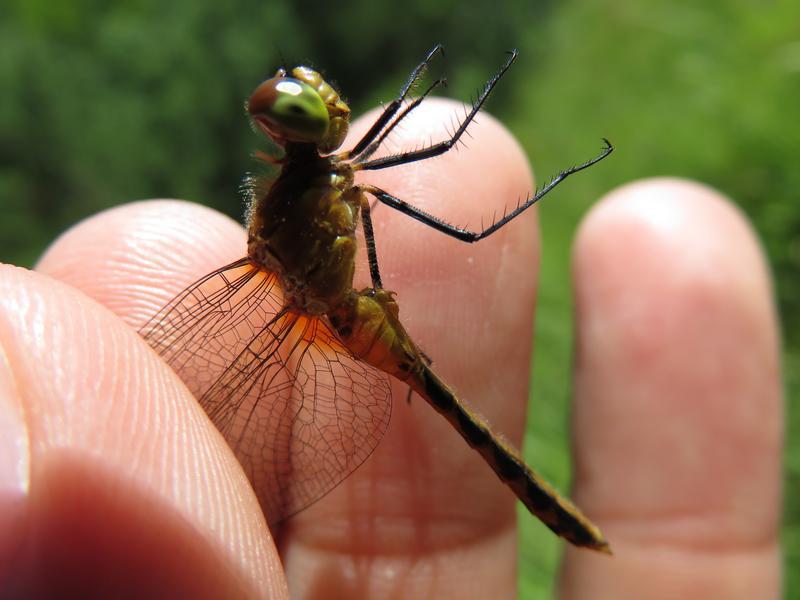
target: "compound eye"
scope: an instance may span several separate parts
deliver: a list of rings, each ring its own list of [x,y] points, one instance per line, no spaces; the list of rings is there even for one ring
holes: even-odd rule
[[[260,84],[253,93],[247,103],[248,112],[261,129],[278,143],[288,142],[297,142],[320,143],[324,138],[329,128],[329,116],[328,111],[321,97],[311,86],[297,79],[286,77],[275,77]]]

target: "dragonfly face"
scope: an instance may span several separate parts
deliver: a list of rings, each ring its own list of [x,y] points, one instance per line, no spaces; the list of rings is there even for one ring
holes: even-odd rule
[[[248,112],[258,127],[278,144],[284,146],[289,143],[308,143],[316,145],[322,153],[329,153],[341,146],[347,134],[350,115],[350,109],[333,88],[315,71],[307,67],[300,66],[293,69],[289,75],[281,68],[273,78],[265,81],[256,88],[247,103]]]

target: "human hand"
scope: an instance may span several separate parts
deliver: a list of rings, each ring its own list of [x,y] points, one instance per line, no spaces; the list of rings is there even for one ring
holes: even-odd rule
[[[177,596],[280,596],[289,587],[295,596],[513,596],[516,583],[516,522],[512,496],[470,448],[422,402],[397,403],[388,434],[369,461],[324,499],[286,523],[277,533],[286,575],[250,488],[225,444],[179,381],[119,319],[85,297],[91,297],[137,328],[177,291],[204,273],[244,255],[244,235],[236,224],[212,211],[185,203],[149,202],[114,209],[76,226],[53,245],[36,269],[71,286],[10,268],[2,271],[0,338],[5,395],[6,482],[3,556],[17,555],[13,580],[56,591],[74,585]],[[750,233],[738,215],[713,192],[682,182],[653,180],[613,192],[587,217],[576,244],[578,363],[575,409],[576,499],[612,542],[615,558],[568,550],[561,583],[565,595],[601,597],[677,592],[687,597],[775,595],[780,574],[776,539],[781,423],[775,325],[764,266]],[[383,206],[373,215],[385,286],[397,291],[403,322],[440,371],[496,428],[518,443],[523,431],[538,246],[531,215],[473,247],[451,240]],[[523,154],[486,115],[471,131],[470,151],[375,174],[371,180],[409,202],[461,223],[479,223],[532,187]],[[430,102],[424,124],[442,124],[441,103]],[[419,129],[407,125],[397,138],[421,140]]]

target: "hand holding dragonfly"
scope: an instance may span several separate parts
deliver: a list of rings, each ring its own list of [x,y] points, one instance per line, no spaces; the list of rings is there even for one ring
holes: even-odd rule
[[[470,594],[485,588],[507,597],[517,582],[513,499],[467,446],[416,398],[405,418],[397,408],[386,436],[371,460],[322,501],[296,517],[279,539],[286,569],[285,577],[252,492],[232,454],[177,378],[126,325],[84,296],[90,296],[136,328],[179,287],[239,254],[244,235],[237,224],[206,209],[181,203],[147,203],[118,208],[78,225],[53,245],[36,269],[83,292],[37,276],[5,268],[2,279],[4,367],[16,383],[4,397],[25,419],[7,419],[2,440],[27,439],[27,445],[9,445],[38,473],[24,489],[8,474],[5,498],[20,498],[0,511],[11,524],[19,510],[31,517],[29,533],[5,527],[7,549],[34,537],[42,552],[38,558],[23,555],[16,567],[43,568],[46,558],[52,589],[64,590],[64,582],[108,582],[110,589],[159,589],[168,592],[279,594],[287,584],[297,592],[393,590]],[[576,244],[579,367],[575,403],[576,497],[614,539],[614,560],[569,551],[562,584],[579,598],[676,588],[722,595],[734,587],[770,595],[778,585],[776,532],[781,412],[774,326],[768,283],[757,249],[739,217],[711,191],[658,180],[619,190],[604,200],[583,226]],[[477,370],[469,357],[484,343],[481,329],[467,329],[454,340],[441,330],[427,333],[442,314],[462,310],[464,290],[484,285],[490,298],[510,293],[521,301],[505,308],[522,311],[532,304],[535,270],[518,271],[526,256],[535,264],[534,245],[524,224],[500,245],[484,242],[485,262],[514,265],[502,281],[474,280],[461,259],[439,254],[438,235],[411,223],[390,241],[382,255],[391,266],[392,284],[402,291],[412,327],[440,369],[459,375],[459,392],[477,400],[487,372],[509,372],[503,406],[488,415],[510,438],[520,434],[527,397],[527,350],[518,344],[498,349]],[[438,184],[442,211],[455,215],[469,201],[482,210],[501,200],[509,185],[527,187],[527,166],[509,138],[485,117],[470,133],[487,137],[451,162],[442,158],[434,173],[422,162],[399,180],[380,179],[381,185],[409,198]],[[713,252],[715,287],[675,287],[675,281],[691,281],[693,260]],[[425,243],[431,279],[442,273],[466,279],[437,287],[420,275],[413,248]],[[732,375],[702,385],[691,366],[713,353],[720,372]],[[480,165],[493,154],[507,157],[480,196],[462,194],[485,180]],[[430,463],[418,469],[419,457],[432,454],[452,465],[429,477]],[[499,339],[528,340],[515,324],[501,322]],[[658,320],[666,305],[684,306],[680,324]],[[614,299],[639,297],[638,320]],[[648,215],[655,208],[674,229],[664,232]],[[764,366],[741,381],[743,359]],[[709,325],[707,306],[729,306]],[[374,217],[380,231],[382,219],[402,217],[382,208]],[[442,501],[455,503],[452,510],[429,511]],[[693,515],[684,527],[669,515]],[[695,569],[698,547],[705,557],[702,570]],[[413,443],[416,462],[403,453]]]

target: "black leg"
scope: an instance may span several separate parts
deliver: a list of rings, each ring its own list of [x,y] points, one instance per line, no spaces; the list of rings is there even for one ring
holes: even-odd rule
[[[512,220],[538,201],[569,176],[593,165],[602,160],[613,151],[613,147],[608,140],[604,140],[605,146],[601,153],[587,162],[572,167],[561,172],[534,195],[495,222],[489,227],[480,231],[472,231],[454,226],[401,200],[374,186],[362,184],[361,189],[371,194],[381,202],[439,231],[462,241],[473,243],[487,237]]]
[[[388,124],[378,137],[371,142],[360,154],[354,157],[355,165],[365,162],[380,146],[393,129],[433,91],[437,87],[441,85],[446,85],[446,78],[440,78],[425,90],[423,94],[416,98],[408,105],[403,110],[392,122]]]
[[[476,100],[473,104],[471,109],[454,132],[450,139],[419,150],[410,151],[354,165],[355,170],[374,170],[386,168],[434,157],[447,152],[456,144],[485,102],[492,90],[517,57],[517,51],[512,51],[507,61],[500,69],[486,84]]]
[[[443,48],[441,44],[437,44],[426,56],[420,64],[416,67],[403,87],[398,97],[390,103],[364,136],[359,141],[352,149],[342,154],[340,159],[344,160],[357,156],[375,139],[386,124],[395,115],[402,105],[403,101],[410,91],[418,82],[424,74],[429,64],[437,52],[443,54]]]
[[[368,261],[373,289],[379,289],[383,288],[380,276],[371,217],[371,207],[364,194],[360,194],[361,202],[362,224],[364,231],[365,241],[368,257]]]

